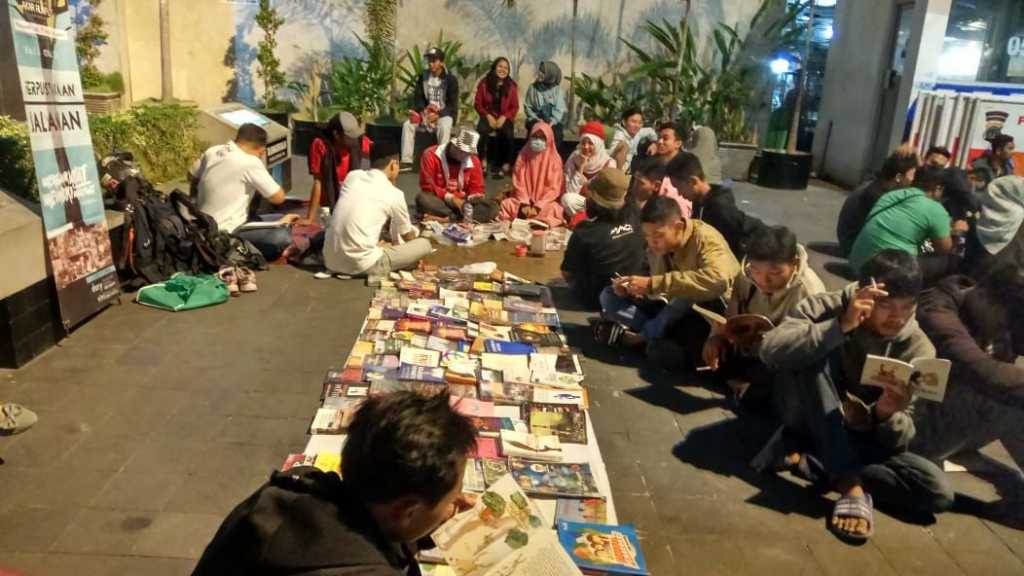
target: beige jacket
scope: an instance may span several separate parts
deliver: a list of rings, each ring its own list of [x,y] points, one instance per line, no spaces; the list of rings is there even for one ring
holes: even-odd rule
[[[740,272],[739,264],[722,235],[710,225],[698,220],[687,219],[681,246],[663,258],[648,253],[651,273],[651,294],[671,299],[680,298],[694,302],[704,302],[720,298],[729,298],[733,280]]]
[[[770,295],[758,290],[752,279],[746,273],[746,259],[742,265],[743,271],[736,277],[731,297],[726,308],[726,318],[742,314],[757,314],[769,318],[775,326],[779,325],[786,316],[801,300],[811,295],[825,292],[824,284],[808,263],[806,249],[801,245],[797,245],[798,266],[789,283],[784,289]]]

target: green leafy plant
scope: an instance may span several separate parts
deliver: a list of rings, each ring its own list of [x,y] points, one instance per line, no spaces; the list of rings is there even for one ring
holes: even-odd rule
[[[90,10],[87,20],[76,30],[75,47],[80,67],[81,80],[84,89],[91,90],[106,87],[106,76],[99,71],[95,63],[100,54],[99,46],[105,44],[110,35],[105,30],[106,22],[97,12],[103,0],[91,0],[89,4]],[[123,91],[123,86],[118,92]]]
[[[393,74],[393,61],[389,58],[386,48],[380,44],[357,38],[367,55],[363,58],[357,57],[346,57],[333,63],[326,79],[329,93],[330,103],[328,113],[338,110],[345,110],[366,121],[391,115],[390,105],[391,101],[390,93]]]
[[[396,59],[396,40],[398,20],[398,0],[367,0],[364,13],[364,23],[367,33],[368,41],[383,51],[389,64],[390,78],[387,91],[388,103],[387,107],[389,111],[395,109]]]
[[[320,122],[323,108],[321,103],[323,79],[329,68],[327,63],[322,58],[314,58],[309,63],[305,81],[292,81],[287,86],[293,95],[293,104],[295,108],[302,111],[314,122]]]
[[[34,202],[39,201],[28,129],[27,125],[17,121],[7,116],[0,116],[0,166],[4,167],[0,172],[0,188],[22,198]]]
[[[643,107],[643,96],[644,88],[634,79],[622,74],[615,75],[611,81],[607,83],[602,77],[594,77],[582,72],[574,81],[575,96],[578,101],[577,117],[585,121],[594,120],[599,120],[608,125],[614,125],[619,122],[621,113],[628,107],[636,106]]]
[[[201,154],[203,147],[196,134],[197,114],[194,107],[171,103],[153,103],[136,106],[125,112],[111,115],[90,115],[89,121],[95,155],[100,158],[117,150],[128,150],[132,152],[146,177],[156,183],[181,179],[186,175],[191,162]]]
[[[255,22],[264,33],[264,38],[257,44],[257,74],[264,82],[264,104],[266,108],[272,110],[278,108],[280,103],[277,98],[277,91],[286,83],[286,77],[281,68],[281,63],[276,54],[277,42],[276,34],[285,21],[278,15],[276,10],[270,7],[270,0],[259,0],[259,10],[255,17]]]

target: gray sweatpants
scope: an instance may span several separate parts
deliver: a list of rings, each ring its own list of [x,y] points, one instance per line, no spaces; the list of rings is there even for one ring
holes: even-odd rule
[[[976,391],[967,383],[950,381],[945,400],[941,403],[919,400],[915,402],[914,413],[916,435],[911,445],[911,450],[934,461],[939,462],[961,452],[976,450],[996,440],[1000,440],[1019,467],[1024,466],[1024,410],[1002,404]]]
[[[385,275],[392,271],[403,270],[414,268],[420,260],[431,253],[432,249],[430,241],[424,238],[416,238],[402,244],[384,248],[383,254],[376,264],[365,273],[370,276],[380,276]]]

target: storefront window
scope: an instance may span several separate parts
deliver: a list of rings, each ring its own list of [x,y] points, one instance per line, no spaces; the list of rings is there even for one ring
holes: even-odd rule
[[[954,0],[950,15],[939,65],[939,79],[943,81],[963,82],[1024,83],[1024,2],[1017,0]]]

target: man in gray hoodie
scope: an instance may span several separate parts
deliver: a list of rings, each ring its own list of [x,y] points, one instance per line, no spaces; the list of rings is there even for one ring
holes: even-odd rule
[[[910,406],[911,393],[898,387],[880,388],[860,385],[866,355],[888,356],[902,361],[935,356],[935,349],[913,319],[921,286],[920,270],[914,257],[901,251],[884,250],[863,265],[860,280],[840,291],[812,295],[802,301],[778,327],[766,334],[760,348],[761,360],[779,373],[773,394],[787,433],[775,437],[787,440],[778,460],[772,463],[776,470],[794,469],[825,483],[840,494],[829,522],[829,528],[844,540],[863,541],[874,534],[872,494],[881,503],[919,516],[945,511],[952,503],[953,491],[943,472],[933,463],[906,450],[915,432]]]

